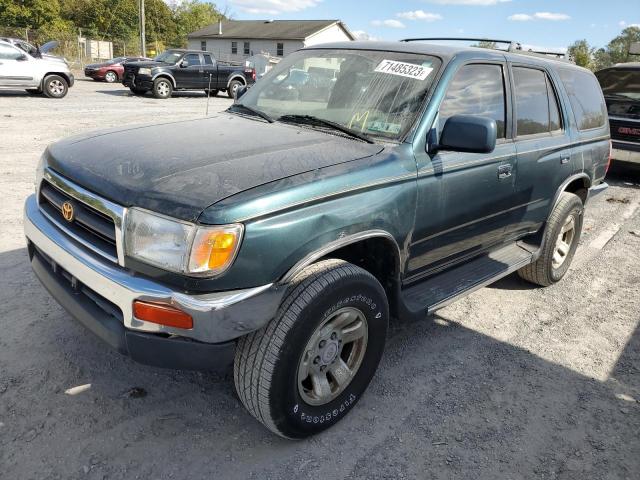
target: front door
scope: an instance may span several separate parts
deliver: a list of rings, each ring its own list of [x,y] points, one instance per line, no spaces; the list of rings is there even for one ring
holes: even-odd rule
[[[473,63],[462,66],[456,73],[440,106],[435,130],[439,135],[448,117],[459,114],[484,116],[495,119],[498,129],[496,149],[488,154],[467,153],[443,151],[430,155],[426,153],[418,157],[418,199],[415,230],[410,251],[407,282],[417,280],[435,270],[476,255],[501,242],[514,205],[513,195],[514,189],[516,153],[510,130],[509,114],[508,77],[505,62]]]
[[[190,53],[185,55],[181,61],[178,64],[174,74],[178,88],[201,89],[205,89],[203,64],[201,54],[197,53]]]
[[[34,76],[35,65],[32,63],[37,60],[30,59],[23,51],[13,46],[6,44],[0,44],[0,86],[7,86],[26,87],[35,86],[37,80]]]

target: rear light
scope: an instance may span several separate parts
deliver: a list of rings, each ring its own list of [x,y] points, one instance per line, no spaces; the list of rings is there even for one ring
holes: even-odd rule
[[[193,320],[190,315],[174,307],[167,304],[155,303],[135,300],[133,304],[133,311],[134,315],[137,319],[166,326],[184,329],[193,329]]]
[[[607,162],[605,170],[605,176],[607,172],[608,173],[611,163],[612,159],[612,142],[610,139],[609,144],[609,153]]]
[[[252,78],[255,82],[256,78],[256,70],[254,69],[252,69]]]

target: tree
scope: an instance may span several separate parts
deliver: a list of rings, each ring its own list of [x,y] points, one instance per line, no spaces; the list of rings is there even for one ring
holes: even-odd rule
[[[587,68],[591,67],[593,53],[594,49],[590,47],[586,39],[575,41],[572,45],[568,47],[568,52],[570,56],[574,60],[577,65]]]
[[[473,47],[491,49],[496,49],[496,43],[491,41],[485,40],[481,40],[476,44],[470,45]]]
[[[629,54],[629,49],[632,43],[636,42],[640,42],[640,28],[636,26],[631,26],[624,29],[619,35],[609,42],[607,48],[612,64],[632,61],[633,56]]]
[[[212,24],[216,23],[220,20],[225,18],[224,14],[220,12],[214,4],[208,3],[204,3],[198,0],[186,0],[173,6],[173,13],[175,28],[174,44],[177,46],[186,46],[188,34]]]

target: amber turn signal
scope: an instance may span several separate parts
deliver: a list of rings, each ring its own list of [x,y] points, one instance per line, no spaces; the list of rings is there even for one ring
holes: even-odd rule
[[[167,326],[184,329],[193,329],[193,320],[190,315],[176,308],[166,304],[148,302],[136,300],[133,303],[133,311],[134,315],[137,319]]]
[[[196,234],[194,239],[189,262],[189,272],[194,273],[219,273],[225,270],[233,261],[239,245],[242,233],[242,227],[239,225],[231,225],[231,226],[200,229]]]

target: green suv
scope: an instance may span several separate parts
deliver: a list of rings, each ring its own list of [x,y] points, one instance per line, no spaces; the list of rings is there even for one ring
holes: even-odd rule
[[[36,193],[26,200],[24,225],[32,269],[46,288],[70,314],[114,348],[140,362],[165,367],[199,369],[233,369],[237,393],[250,413],[272,431],[287,438],[302,438],[328,428],[344,417],[362,397],[382,357],[390,317],[423,317],[462,296],[514,271],[542,287],[559,281],[567,272],[580,237],[587,198],[603,190],[611,146],[604,98],[593,74],[572,64],[522,52],[450,47],[418,42],[348,42],[303,49],[288,56],[250,89],[239,89],[236,102],[226,111],[207,118],[115,129],[72,137],[47,147],[38,168]],[[304,81],[288,81],[289,74],[305,71]]]

